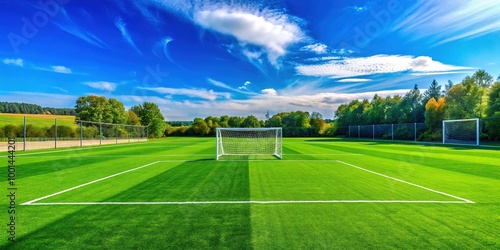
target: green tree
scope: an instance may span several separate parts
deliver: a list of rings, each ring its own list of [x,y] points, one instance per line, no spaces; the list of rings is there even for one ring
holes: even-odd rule
[[[479,87],[473,78],[468,76],[459,84],[454,85],[447,93],[446,97],[446,101],[447,105],[445,118],[450,119],[458,119],[473,118],[477,118],[481,117],[482,108],[477,107],[481,105],[482,93]]]
[[[131,110],[138,115],[139,118],[142,125],[148,126],[148,131],[150,136],[154,137],[159,138],[164,134],[165,126],[165,119],[162,114],[157,104],[149,102],[145,102],[141,105],[132,106]]]
[[[246,117],[241,124],[241,127],[248,128],[259,128],[260,126],[259,120],[254,116],[252,115],[250,115]]]
[[[424,122],[424,108],[421,104],[422,96],[419,89],[417,84],[415,84],[413,89],[408,92],[403,98],[399,105],[400,114],[400,118],[398,120],[399,123],[403,123]]]
[[[382,98],[376,94],[375,94],[369,106],[365,112],[366,112],[365,116],[368,124],[380,124],[384,123],[385,113],[384,102],[383,98]]]
[[[100,122],[111,123],[113,120],[113,116],[111,110],[111,105],[105,97],[101,96],[90,95],[88,96],[81,97],[77,99],[75,107],[76,114],[76,119],[86,121]]]
[[[241,126],[241,124],[245,118],[243,117],[231,116],[230,118],[229,116],[228,123],[229,127],[236,128]]]
[[[485,110],[486,110],[487,106],[487,101],[488,97],[487,93],[489,88],[493,82],[493,77],[490,75],[484,70],[478,70],[471,77],[474,82],[474,84],[478,86],[478,94],[477,92],[478,97],[477,97],[479,101],[476,108],[477,117],[482,117]]]
[[[321,113],[315,111],[314,110],[310,116],[310,118],[322,118],[323,117]]]
[[[428,89],[424,92],[422,102],[425,106],[431,98],[433,98],[438,101],[441,96],[441,85],[438,85],[438,82],[434,79]]]
[[[210,132],[210,128],[205,121],[201,118],[195,118],[193,123],[191,127],[195,135],[204,136],[208,135]]]
[[[110,105],[110,110],[113,118],[112,119],[112,123],[117,124],[126,124],[129,118],[129,115],[125,109],[123,103],[122,103],[116,99],[112,98],[111,97],[108,101]]]
[[[488,106],[486,110],[486,114],[488,118],[486,121],[486,126],[490,139],[496,140],[500,140],[500,79],[496,83],[492,85],[489,95]]]
[[[269,118],[266,122],[266,127],[283,127],[282,119],[280,115],[273,115],[273,117]]]

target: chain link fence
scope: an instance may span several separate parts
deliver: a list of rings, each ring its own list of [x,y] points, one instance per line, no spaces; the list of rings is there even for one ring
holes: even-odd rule
[[[343,136],[347,138],[358,139],[389,140],[404,141],[412,141],[431,142],[442,143],[442,123],[434,123],[430,124],[420,123],[406,123],[404,124],[385,124],[363,125],[358,125],[338,128],[335,135],[338,136]],[[500,146],[500,117],[495,117],[493,118],[481,118],[479,124],[479,144],[483,145]],[[473,131],[471,128],[469,131]]]
[[[1,152],[7,150],[7,142],[8,138],[14,138],[16,142],[16,150],[27,150],[53,148],[77,147],[135,142],[142,142],[148,140],[148,133],[147,126],[104,123],[84,121],[78,121],[68,118],[48,118],[51,116],[45,116],[41,115],[36,117],[18,116],[8,116],[0,118],[0,143],[5,144],[0,150]]]

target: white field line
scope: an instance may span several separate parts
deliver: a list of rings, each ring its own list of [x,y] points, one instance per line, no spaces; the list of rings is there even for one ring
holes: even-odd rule
[[[119,157],[145,157],[149,156],[158,157],[162,157],[183,156],[214,156],[214,154],[122,154],[120,155],[116,154],[108,155],[102,154],[104,155],[92,155],[76,156],[74,157],[81,158],[95,158],[110,157],[114,158]],[[45,156],[27,156],[23,158],[55,158],[60,157],[62,156],[52,155],[49,155]],[[184,161],[188,161],[190,160],[186,160]]]
[[[314,156],[316,155],[321,156],[358,156],[363,154],[349,153],[342,153],[340,154],[282,154],[285,155],[297,155]]]
[[[386,175],[370,170],[351,164],[338,160],[336,161],[338,162],[348,166],[362,170],[370,173],[384,177],[393,180],[407,184],[416,187],[432,192],[446,196],[459,200],[460,200],[466,203],[475,203],[475,202],[453,195],[443,192],[439,191],[429,188],[416,184],[406,181],[393,177]]]
[[[431,203],[454,204],[466,204],[471,202],[459,201],[450,201],[428,200],[288,200],[266,201],[262,201],[251,200],[247,201],[182,201],[160,202],[63,202],[37,203],[21,204],[24,205],[36,205],[40,206],[61,205],[195,205],[218,204],[288,204],[311,203]]]
[[[86,186],[95,183],[114,177],[130,172],[147,167],[154,164],[159,163],[159,161],[157,161],[142,166],[131,169],[121,172],[111,175],[92,181],[61,191],[45,196],[26,202],[20,205],[29,205],[38,201],[51,197],[67,192]]]

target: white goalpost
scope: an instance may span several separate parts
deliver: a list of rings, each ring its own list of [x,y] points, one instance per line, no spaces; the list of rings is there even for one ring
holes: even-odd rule
[[[282,158],[282,128],[216,128],[216,159],[218,160],[223,156],[273,156],[280,159]]]
[[[443,144],[460,144],[479,145],[480,124],[478,118],[474,118],[472,119],[448,120],[444,120],[443,123],[442,133],[443,135]]]

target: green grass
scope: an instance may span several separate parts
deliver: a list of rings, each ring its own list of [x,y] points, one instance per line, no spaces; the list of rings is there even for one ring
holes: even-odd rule
[[[90,249],[94,248],[147,249],[203,249],[212,248],[235,249],[313,249],[321,248],[360,249],[374,248],[437,249],[500,249],[498,230],[500,226],[500,153],[497,149],[369,142],[346,141],[334,139],[319,139],[285,138],[283,142],[283,160],[257,160],[215,161],[215,138],[170,138],[148,142],[95,147],[19,152],[16,157],[18,197],[19,204],[118,173],[156,162],[157,163],[41,200],[32,204],[59,203],[52,205],[26,205],[17,207],[17,243],[7,243],[7,232],[3,233],[0,249]],[[242,203],[218,204],[109,204],[115,202],[200,202],[229,201]],[[245,203],[245,201],[329,201],[333,200],[344,202],[320,203],[277,203],[267,204]],[[427,188],[475,202],[467,204],[456,198],[421,188]],[[374,202],[376,201],[413,201],[406,203]],[[0,206],[7,207],[7,198],[2,198]],[[8,215],[5,208],[2,217],[7,224]],[[82,205],[81,202],[96,202],[98,205]],[[8,183],[3,180],[0,184],[6,188]],[[69,202],[76,205],[62,205]]]
[[[18,114],[0,113],[0,126],[11,125],[22,125],[24,121],[24,116],[26,116],[27,124],[32,124],[37,127],[49,127],[54,125],[54,119],[57,119],[57,125],[63,125],[72,127],[75,126],[75,116],[63,115],[54,115],[32,114]]]

